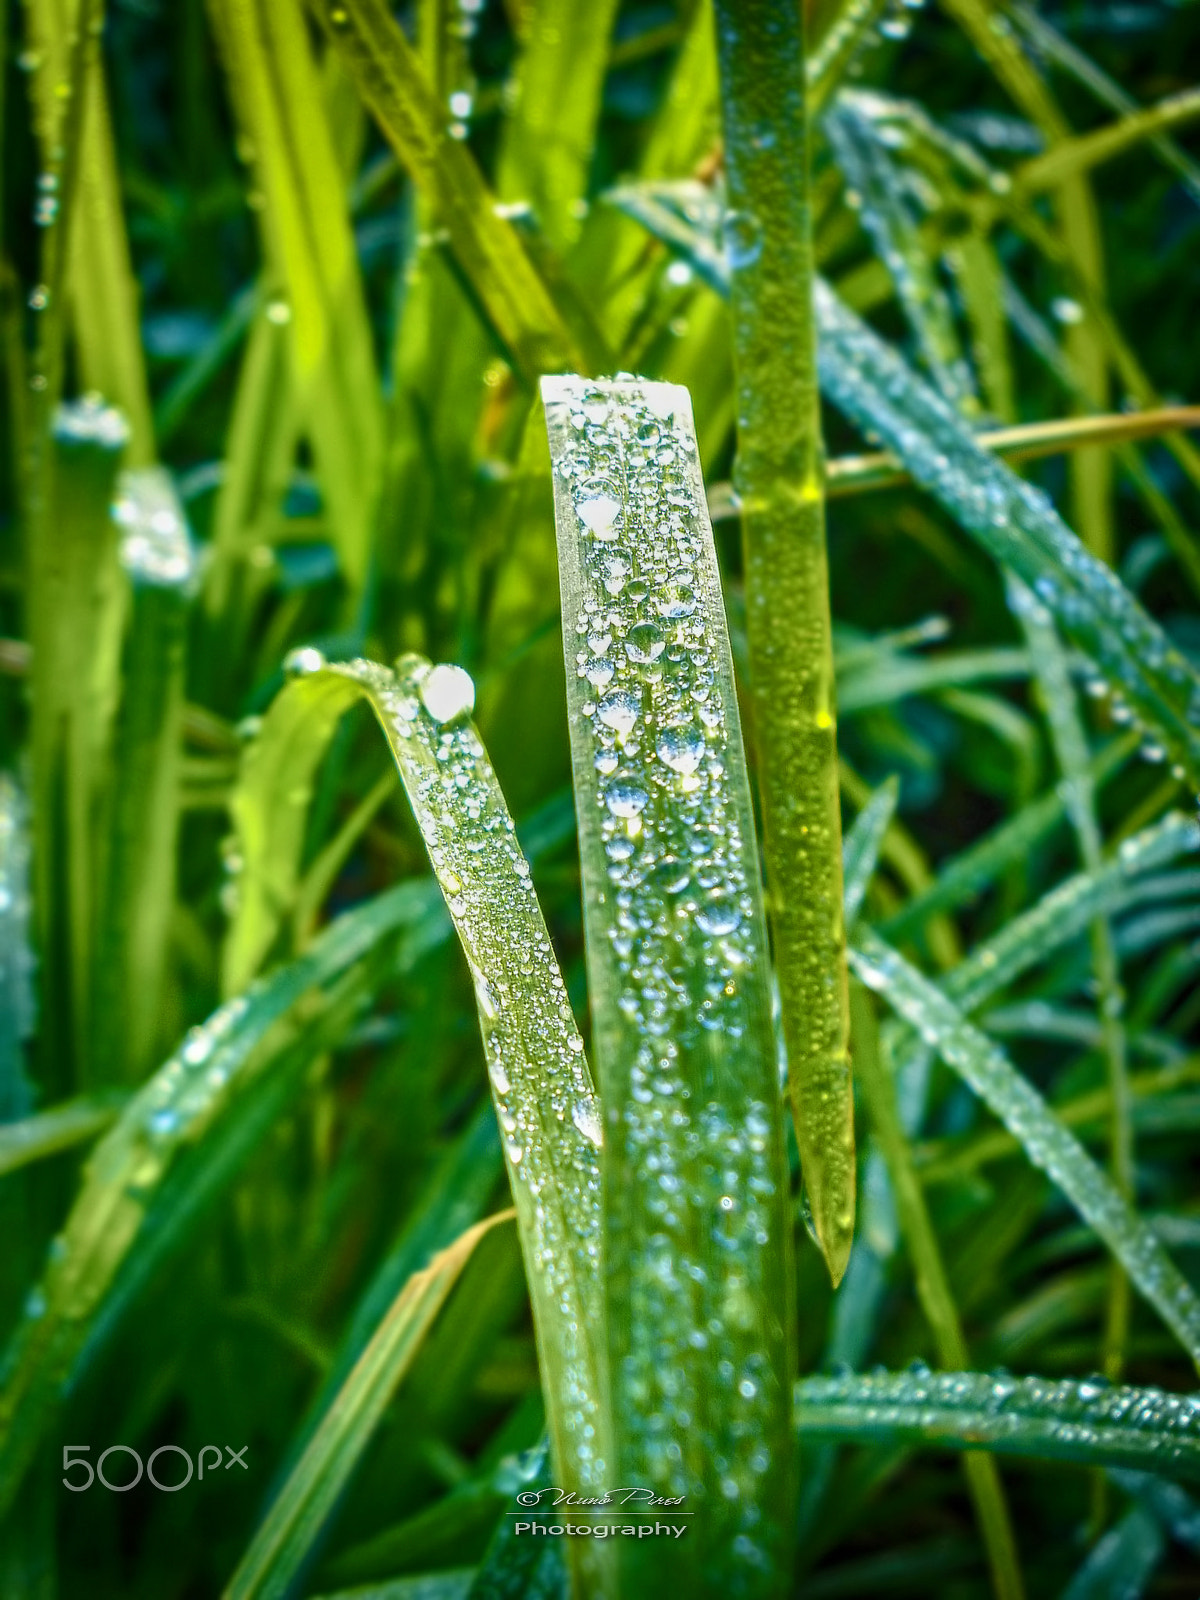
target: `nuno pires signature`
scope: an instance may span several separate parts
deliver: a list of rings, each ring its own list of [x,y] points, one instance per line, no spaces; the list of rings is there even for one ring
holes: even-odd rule
[[[545,1506],[549,1508],[571,1507],[580,1508],[598,1508],[633,1505],[638,1507],[667,1508],[682,1505],[684,1496],[669,1498],[657,1496],[649,1488],[634,1486],[606,1490],[601,1496],[588,1498],[555,1486],[524,1491],[516,1494],[516,1502],[523,1507]]]

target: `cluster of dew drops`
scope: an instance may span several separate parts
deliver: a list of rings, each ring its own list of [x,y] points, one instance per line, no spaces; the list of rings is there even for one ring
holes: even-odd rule
[[[618,1123],[649,1227],[630,1262],[646,1305],[645,1342],[634,1341],[622,1375],[644,1427],[642,1458],[669,1492],[694,1493],[678,1444],[698,1423],[699,1392],[685,1370],[726,1392],[721,1435],[705,1442],[724,1499],[741,1514],[745,1559],[764,1559],[753,1538],[756,1483],[771,1465],[762,1409],[772,1380],[753,1313],[755,1273],[767,1244],[777,1183],[764,1087],[751,1079],[738,1106],[704,1092],[696,1065],[714,1052],[754,1054],[745,985],[752,980],[759,938],[750,878],[754,858],[729,757],[729,681],[722,669],[715,570],[690,426],[675,415],[679,391],[620,378],[604,388],[579,382],[557,416],[556,470],[566,485],[579,529],[583,583],[574,622],[579,687],[611,913],[604,921],[617,977],[617,1003],[631,1029],[628,1102],[606,1108],[606,1129]]]

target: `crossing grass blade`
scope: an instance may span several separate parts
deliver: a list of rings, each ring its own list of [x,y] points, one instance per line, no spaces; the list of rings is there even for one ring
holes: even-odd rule
[[[976,1449],[1096,1466],[1124,1467],[1191,1481],[1200,1481],[1200,1408],[1191,1396],[1096,1382],[984,1373],[918,1372],[806,1377],[796,1385],[795,1421],[802,1434],[853,1442],[901,1440],[937,1448]]]
[[[1173,1331],[1196,1364],[1200,1365],[1200,1301],[1152,1231],[1049,1109],[1032,1085],[1012,1066],[1004,1052],[969,1023],[956,1005],[869,929],[863,929],[849,955],[853,971],[869,987],[882,994],[901,1018],[910,1023],[1020,1140],[1030,1161],[1047,1173],[1106,1244],[1142,1294]]]
[[[915,481],[934,495],[996,562],[1014,569],[1048,607],[1068,639],[1085,654],[1097,682],[1106,684],[1119,716],[1137,722],[1151,756],[1162,756],[1200,786],[1200,743],[1195,735],[1200,699],[1200,674],[1118,579],[1075,538],[1042,492],[1021,481],[1000,461],[981,448],[950,407],[820,279],[815,286],[821,390],[850,420],[881,439],[906,467]],[[698,205],[676,186],[660,185],[615,191],[612,198],[688,257],[698,272],[721,293],[729,294],[729,273],[713,241],[713,207]]]
[[[564,641],[595,1058],[603,1110],[605,1293],[617,1477],[669,1497],[703,1495],[709,1509],[686,1545],[616,1541],[622,1587],[640,1593],[655,1581],[685,1581],[691,1593],[718,1593],[738,1566],[749,1593],[774,1593],[787,1559],[790,1469],[786,1419],[791,1289],[782,1126],[754,833],[720,588],[686,392],[666,384],[557,378],[542,382],[554,470]],[[709,1378],[715,1361],[730,1377],[714,1392]]]
[[[412,1274],[386,1313],[325,1414],[289,1478],[276,1497],[224,1592],[225,1600],[277,1600],[291,1592],[309,1554],[397,1389],[410,1369],[433,1322],[477,1246],[492,1228],[516,1215],[507,1210],[474,1225],[436,1255],[428,1266]]]
[[[849,1056],[833,666],[822,479],[822,444],[818,394],[810,176],[802,13],[784,0],[746,6],[718,0],[716,13],[729,209],[723,225],[730,294],[739,421],[735,482],[742,501],[747,628],[772,929],[789,1066],[789,1093],[813,1224],[835,1286],[844,1272],[853,1234],[855,1179],[853,1099]]]

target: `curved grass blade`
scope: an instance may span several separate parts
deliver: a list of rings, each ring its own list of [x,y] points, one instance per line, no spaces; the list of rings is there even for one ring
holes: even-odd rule
[[[953,1068],[1021,1142],[1030,1161],[1046,1173],[1105,1242],[1139,1290],[1200,1366],[1200,1300],[1163,1248],[1156,1234],[1136,1213],[1028,1081],[1011,1064],[1003,1051],[968,1022],[955,1004],[871,930],[860,929],[850,955],[852,970],[867,986],[882,994],[898,1015],[919,1031],[921,1038]]]
[[[224,1600],[280,1600],[291,1591],[313,1543],[334,1508],[400,1383],[411,1367],[436,1316],[481,1239],[498,1223],[512,1219],[515,1213],[507,1210],[478,1222],[435,1256],[427,1267],[412,1274],[374,1332],[257,1531],[224,1592]]]
[[[121,531],[120,558],[131,588],[124,658],[124,690],[115,740],[107,868],[98,913],[94,978],[93,1075],[97,1081],[140,1082],[156,1059],[162,1043],[162,997],[175,883],[187,615],[196,584],[196,562],[184,514],[171,477],[161,468],[125,473],[119,482],[114,515]]]
[[[599,1244],[599,1113],[578,1034],[524,858],[492,769],[468,717],[475,696],[471,679],[457,667],[432,667],[418,656],[403,657],[395,674],[366,660],[325,668],[316,652],[302,652],[298,666],[305,672],[278,695],[247,758],[234,809],[243,879],[255,897],[254,944],[280,915],[271,889],[294,883],[304,801],[314,770],[342,714],[358,701],[368,702],[386,737],[472,972],[491,1085],[516,1207],[539,1344],[556,1469],[577,1492],[599,1492],[609,1463],[596,1339],[600,1321]]]
[[[79,1195],[58,1240],[52,1246],[41,1284],[30,1293],[23,1319],[5,1355],[0,1383],[0,1509],[8,1505],[31,1459],[47,1419],[99,1320],[110,1317],[107,1303],[118,1277],[132,1258],[139,1273],[144,1265],[141,1249],[160,1192],[176,1165],[231,1119],[236,1124],[243,1095],[295,1038],[288,1018],[313,990],[335,983],[413,916],[413,888],[403,885],[332,924],[305,955],[244,996],[226,1004],[186,1038],[180,1048],[132,1100],[89,1158]]]
[[[717,0],[716,11],[729,207],[723,224],[729,277],[738,404],[738,450],[734,478],[742,503],[747,626],[770,909],[797,1141],[816,1234],[835,1286],[844,1272],[853,1235],[855,1184],[853,1098],[849,1052],[834,680],[822,481],[822,451],[812,291],[814,274],[802,11],[787,0]]]
[[[665,384],[554,378],[542,382],[554,472],[563,622],[595,1055],[604,1110],[605,1276],[618,1479],[668,1496],[703,1495],[706,1511],[681,1544],[617,1541],[623,1584],[633,1594],[670,1580],[695,1595],[725,1592],[735,1570],[747,1594],[775,1593],[785,1567],[791,1513],[787,1405],[791,1319],[787,1181],[754,833],[720,590],[686,391]]]
[[[465,145],[447,136],[445,115],[403,33],[384,0],[351,0],[330,8],[319,0],[309,0],[310,8],[344,57],[349,73],[402,164],[433,200],[458,264],[501,341],[527,383],[548,370],[586,370],[583,354],[520,242],[511,222],[497,211],[495,201]]]
[[[819,286],[822,385],[841,411],[862,427],[874,430],[905,463],[916,481],[931,491],[996,560],[1012,568],[1034,590],[1066,634],[1089,659],[1165,753],[1200,783],[1200,677],[1113,574],[1075,539],[1044,496],[979,447],[953,411],[907,367],[903,359],[842,305],[827,287]]]
[[[1155,1389],[1112,1386],[1091,1380],[1075,1381],[981,1373],[907,1372],[802,1378],[795,1390],[795,1422],[802,1436],[858,1442],[903,1442],[957,1450],[972,1449],[1094,1466],[1123,1467],[1200,1482],[1200,1400]]]

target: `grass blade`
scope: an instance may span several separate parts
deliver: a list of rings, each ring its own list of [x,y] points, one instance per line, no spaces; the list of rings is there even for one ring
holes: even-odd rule
[[[87,1073],[97,865],[96,818],[103,808],[116,697],[122,601],[117,532],[109,510],[128,429],[119,413],[92,399],[61,406],[55,425],[50,460],[51,497],[47,527],[36,529],[29,548],[28,610],[32,651],[34,868],[43,1019],[39,1048],[48,1093],[60,1096]]]
[[[624,1585],[643,1594],[657,1574],[698,1594],[723,1592],[736,1568],[746,1593],[775,1593],[786,1564],[790,1497],[786,1412],[790,1278],[784,1154],[754,834],[718,577],[686,392],[666,384],[557,378],[543,381],[554,474],[564,637],[595,1051],[604,1123],[606,1314],[617,1445],[616,1478],[668,1496],[703,1494],[707,1510],[687,1544],[618,1543]],[[712,1388],[714,1364],[729,1377]]]
[[[122,1109],[124,1098],[107,1093],[65,1102],[35,1115],[7,1118],[0,1122],[0,1178],[22,1167],[92,1140],[110,1126]]]
[[[975,1449],[1097,1466],[1123,1467],[1200,1481],[1200,1404],[1191,1396],[1086,1381],[1015,1378],[1006,1374],[905,1372],[806,1378],[797,1383],[795,1415],[800,1434],[856,1442],[899,1440],[949,1449]]]
[[[899,781],[893,776],[872,794],[860,811],[844,841],[844,913],[847,926],[853,925],[860,911],[868,887],[877,865],[885,836],[892,823],[899,797]]]
[[[187,1037],[177,1052],[134,1097],[90,1157],[79,1194],[7,1352],[0,1387],[0,1507],[8,1506],[32,1457],[48,1417],[98,1321],[109,1315],[107,1300],[128,1260],[142,1273],[150,1263],[139,1247],[149,1226],[159,1226],[154,1206],[175,1165],[228,1118],[237,1119],[243,1095],[295,1038],[287,1019],[305,996],[340,979],[412,916],[412,888],[404,886],[333,923],[302,959],[282,969],[252,994],[229,1002]]]
[[[211,0],[211,10],[230,78],[236,113],[253,150],[257,179],[262,191],[265,253],[286,294],[280,314],[290,334],[290,353],[302,421],[311,439],[344,576],[355,593],[365,580],[382,467],[383,425],[371,332],[338,162],[299,0]]]
[[[32,1087],[28,1079],[24,1051],[34,1027],[33,957],[29,942],[30,905],[29,892],[30,847],[27,806],[22,789],[9,773],[0,772],[0,1125],[28,1116],[33,1103]]]
[[[343,55],[352,78],[403,166],[433,200],[459,266],[518,371],[530,383],[543,371],[587,370],[582,354],[548,291],[522,247],[511,222],[500,214],[466,146],[445,136],[445,115],[385,0],[350,0],[332,9],[310,0],[311,8]]]
[[[115,742],[112,811],[108,823],[108,860],[96,939],[94,1073],[97,1081],[141,1082],[163,1046],[162,996],[174,899],[187,616],[196,578],[196,563],[183,511],[170,476],[161,468],[123,474],[114,514],[122,531],[121,562],[132,588],[124,660],[124,694]]]
[[[1029,1160],[1050,1177],[1104,1241],[1140,1291],[1178,1338],[1194,1361],[1200,1366],[1200,1301],[1151,1230],[1054,1115],[1031,1084],[1013,1067],[1003,1051],[969,1023],[954,1003],[869,929],[861,929],[849,956],[853,970],[867,986],[882,994],[901,1018],[910,1023],[1021,1141]]]
[[[813,268],[802,15],[788,0],[718,1],[716,11],[730,210],[724,224],[731,297],[739,425],[735,482],[742,500],[747,625],[771,915],[789,1066],[789,1088],[804,1178],[818,1239],[835,1285],[844,1271],[853,1235],[855,1180],[853,1100],[849,1055],[833,665],[822,483],[822,455],[812,294]]]
[[[1165,1554],[1166,1538],[1156,1517],[1140,1506],[1135,1506],[1098,1541],[1063,1593],[1063,1600],[1140,1600]]]
[[[532,6],[513,84],[513,98],[499,162],[497,189],[504,199],[529,201],[547,239],[560,250],[578,237],[607,62],[609,42],[617,10],[616,0],[596,0],[582,7],[571,0],[539,0]]]
[[[899,1221],[915,1275],[918,1295],[943,1368],[954,1370],[968,1367],[968,1354],[960,1320],[899,1111],[890,1067],[883,1057],[871,999],[858,984],[851,991],[851,1011],[857,1075],[871,1113],[872,1123],[889,1175]],[[1000,1477],[992,1461],[973,1452],[965,1458],[964,1466],[979,1528],[987,1551],[996,1597],[1020,1597],[1025,1593],[1011,1520]]]
[[[579,1037],[525,862],[492,769],[467,717],[475,694],[466,672],[405,657],[397,675],[364,660],[326,669],[316,652],[301,652],[299,677],[278,695],[246,760],[234,807],[244,887],[256,907],[234,949],[265,950],[280,917],[278,897],[296,882],[304,804],[315,769],[342,714],[358,701],[368,702],[384,732],[472,971],[491,1085],[516,1207],[538,1337],[556,1469],[575,1490],[602,1484],[607,1461],[598,1356],[592,1344],[599,1321],[599,1116]]]
[[[223,1600],[277,1600],[291,1592],[316,1537],[333,1510],[400,1383],[410,1369],[433,1322],[480,1240],[496,1225],[516,1215],[507,1210],[474,1225],[410,1277],[380,1323],[322,1419],[309,1444],[269,1510],[225,1590]]]

